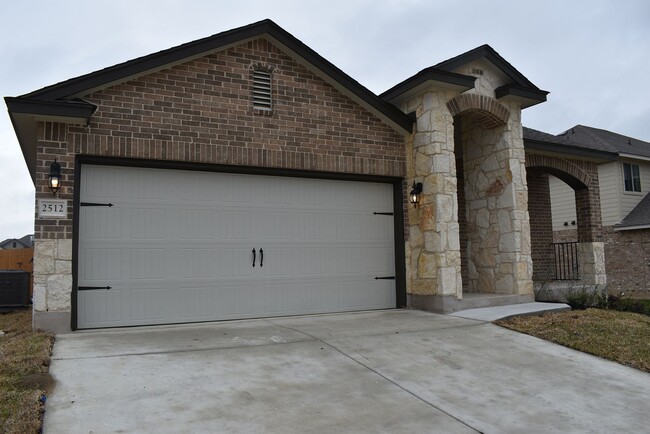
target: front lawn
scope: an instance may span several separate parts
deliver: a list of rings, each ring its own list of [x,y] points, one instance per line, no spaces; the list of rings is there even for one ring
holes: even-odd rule
[[[636,313],[597,309],[587,309],[518,317],[498,321],[494,323],[507,328],[534,336],[613,361],[650,373],[650,317]]]
[[[6,333],[0,337],[0,432],[22,434],[40,432],[42,423],[42,408],[41,397],[47,394],[53,386],[52,378],[47,374],[54,337],[49,334],[32,331],[32,317],[31,310],[23,310],[10,313],[0,313],[0,330]]]

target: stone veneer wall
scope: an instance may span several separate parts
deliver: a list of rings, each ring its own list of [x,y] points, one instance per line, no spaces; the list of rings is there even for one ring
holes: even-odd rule
[[[523,147],[522,130],[517,111],[514,107],[507,126],[488,129],[468,115],[461,118],[461,138],[463,149],[463,156],[467,218],[469,292],[513,294],[531,294],[533,290],[531,278],[533,269],[531,256],[530,231],[527,208],[528,200],[525,176],[525,156]]]
[[[622,292],[635,298],[650,299],[650,229],[646,229],[623,231],[614,231],[612,226],[603,227],[604,233],[605,264],[607,273],[607,283],[608,291],[614,294]]]
[[[404,137],[390,127],[265,40],[259,39],[90,94],[84,98],[99,107],[88,127],[44,122],[39,125],[37,149],[36,198],[53,197],[46,186],[50,163],[56,158],[62,165],[63,185],[57,197],[69,200],[68,219],[35,219],[35,281],[34,300],[35,325],[64,332],[70,325],[72,226],[75,156],[79,154],[127,158],[206,163],[401,177],[406,175]],[[273,111],[252,109],[251,82],[252,67],[263,65],[273,70]],[[41,320],[41,313],[49,313],[49,326]],[[59,313],[56,326],[50,327],[55,313]]]
[[[462,288],[457,196],[457,183],[454,150],[454,136],[453,119],[446,106],[446,102],[455,96],[455,92],[430,90],[407,102],[402,109],[407,113],[415,111],[417,117],[416,130],[411,139],[407,144],[407,169],[408,183],[423,182],[423,191],[419,208],[409,207],[408,217],[409,225],[409,235],[406,247],[407,263],[407,290],[411,307],[435,310],[445,310],[439,305],[430,305],[426,297],[432,295],[451,296],[455,299],[462,297]]]

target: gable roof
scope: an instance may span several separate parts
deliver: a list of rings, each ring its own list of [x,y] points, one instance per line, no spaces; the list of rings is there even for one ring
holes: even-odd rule
[[[609,151],[603,148],[587,148],[570,143],[564,136],[557,136],[534,129],[523,127],[523,132],[524,146],[526,150],[532,150],[555,154],[559,153],[565,155],[591,159],[599,161],[613,161],[617,159],[618,155],[614,152]]]
[[[562,137],[567,143],[585,148],[605,151],[614,153],[621,157],[643,157],[650,158],[650,143],[642,140],[619,134],[606,130],[581,125],[577,125],[558,135],[558,137]]]
[[[621,223],[614,226],[614,230],[622,230],[645,229],[650,228],[650,194],[646,194],[645,196],[637,205],[621,222]]]
[[[485,59],[507,76],[511,82],[495,90],[496,99],[513,99],[521,103],[524,108],[546,101],[546,96],[549,92],[541,90],[536,86],[487,44],[485,44],[474,49],[434,65],[419,72],[394,86],[379,96],[385,100],[393,102],[412,94],[418,90],[433,85],[465,91],[474,87],[475,77],[453,72],[462,66],[477,60]]]
[[[6,239],[0,242],[0,248],[4,248],[7,246],[11,246],[13,249],[13,245],[14,241],[16,243],[16,247],[14,248],[28,248],[32,247],[32,243],[31,243],[30,239],[25,239],[29,237],[29,235],[19,239],[13,238]]]
[[[380,98],[271,20],[266,19],[261,21],[141,57],[77,77],[16,97],[6,97],[5,100],[27,164],[34,180],[36,163],[35,140],[36,123],[41,120],[51,120],[59,122],[82,124],[88,123],[96,107],[80,98],[93,92],[144,75],[255,39],[262,38],[266,39],[335,88],[368,110],[399,132],[410,133],[412,129],[412,119],[395,107]]]

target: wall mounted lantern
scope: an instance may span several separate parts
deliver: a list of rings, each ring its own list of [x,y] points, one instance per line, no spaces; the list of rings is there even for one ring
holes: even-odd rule
[[[409,201],[413,204],[416,209],[420,201],[420,195],[422,192],[423,188],[422,183],[417,183],[413,182],[412,189],[409,194]]]
[[[50,171],[48,179],[48,185],[53,194],[55,197],[57,192],[60,188],[61,184],[61,165],[55,160],[50,166]]]

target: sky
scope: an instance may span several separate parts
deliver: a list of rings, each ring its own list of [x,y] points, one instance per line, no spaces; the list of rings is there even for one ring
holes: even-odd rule
[[[524,126],[556,134],[579,124],[605,129],[650,142],[650,87],[646,76],[650,70],[650,1],[646,0],[455,0],[332,0],[326,1],[122,0],[47,0],[13,1],[0,1],[0,96],[18,96],[64,80],[200,38],[269,18],[372,91],[378,94],[427,67],[487,43],[538,87],[551,92],[547,102],[524,110],[522,117]],[[0,239],[21,237],[33,232],[34,188],[5,107],[0,114]]]

